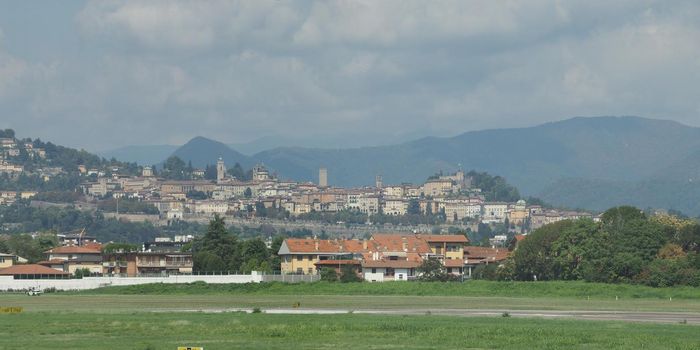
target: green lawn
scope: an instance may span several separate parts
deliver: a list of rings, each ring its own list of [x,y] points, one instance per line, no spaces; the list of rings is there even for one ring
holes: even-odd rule
[[[164,349],[173,350],[182,345],[204,346],[206,350],[223,349],[349,349],[353,348],[372,349],[559,349],[697,349],[700,345],[700,327],[680,324],[664,325],[613,322],[501,318],[467,318],[436,316],[388,316],[351,314],[331,315],[285,315],[226,313],[215,314],[193,313],[150,313],[142,312],[110,314],[67,312],[26,312],[14,315],[0,315],[0,349]]]
[[[603,299],[567,298],[562,297],[544,298],[474,297],[444,296],[330,295],[293,295],[289,294],[273,295],[247,294],[213,294],[195,295],[175,294],[113,295],[115,294],[77,295],[58,293],[49,293],[34,298],[21,294],[0,294],[0,306],[19,306],[28,311],[71,311],[113,313],[144,311],[210,310],[260,307],[264,309],[275,308],[290,308],[298,302],[302,308],[311,308],[357,310],[386,310],[419,309],[431,310],[448,309],[490,309],[513,310],[592,310],[700,312],[700,301],[679,299],[674,300],[633,298],[616,300],[612,298]]]
[[[627,299],[675,299],[700,300],[700,288],[690,287],[656,288],[636,285],[592,283],[577,281],[516,282],[470,281],[465,283],[415,282],[354,283],[329,283],[325,282],[293,284],[277,283],[227,284],[208,284],[204,283],[180,284],[152,284],[122,287],[111,287],[81,292],[83,294],[187,294],[193,295],[212,294],[297,295],[382,295],[500,297],[533,298],[582,298],[613,299],[617,297]]]

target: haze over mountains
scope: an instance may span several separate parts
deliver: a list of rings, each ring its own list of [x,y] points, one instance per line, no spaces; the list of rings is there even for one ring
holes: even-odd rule
[[[317,181],[317,171],[320,166],[328,168],[329,183],[341,186],[356,186],[373,184],[375,174],[382,174],[386,183],[419,182],[438,171],[453,171],[459,167],[484,171],[503,176],[525,194],[538,196],[555,205],[600,210],[619,204],[678,209],[693,215],[700,214],[700,140],[700,129],[675,122],[634,117],[604,117],[586,118],[581,117],[525,128],[473,131],[446,138],[430,137],[394,145],[341,149],[330,149],[291,147],[278,147],[246,156],[221,143],[198,136],[172,153],[198,167],[214,163],[220,155],[231,166],[237,161],[247,168],[260,161],[283,177],[299,180]],[[136,161],[132,159],[116,157],[121,160]]]

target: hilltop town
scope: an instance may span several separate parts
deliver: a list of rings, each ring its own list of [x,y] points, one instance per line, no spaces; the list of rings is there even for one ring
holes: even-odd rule
[[[76,157],[69,165],[57,166],[57,159],[64,158],[48,155],[41,142],[4,137],[0,139],[0,177],[0,205],[11,205],[18,199],[29,200],[46,205],[56,202],[78,204],[85,209],[97,209],[118,214],[125,220],[169,222],[207,219],[215,215],[255,218],[315,220],[335,224],[461,224],[473,231],[479,231],[479,225],[502,226],[496,233],[503,235],[519,233],[525,234],[546,224],[568,219],[593,218],[591,213],[546,208],[538,204],[529,204],[518,196],[488,196],[496,190],[478,188],[474,176],[487,176],[491,180],[500,178],[473,172],[467,173],[461,170],[451,174],[438,173],[421,184],[385,184],[378,173],[374,186],[355,188],[336,187],[328,182],[328,173],[333,169],[319,168],[317,183],[281,179],[260,163],[247,172],[237,164],[230,170],[221,158],[216,165],[202,169],[194,168],[173,156],[164,163],[159,173],[154,165],[140,167],[133,164],[102,160],[85,162],[86,157]],[[49,185],[67,177],[69,184],[57,189]],[[25,183],[23,190],[10,190],[19,183]]]

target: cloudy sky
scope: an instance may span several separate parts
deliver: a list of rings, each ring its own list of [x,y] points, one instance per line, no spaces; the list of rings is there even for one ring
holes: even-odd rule
[[[476,129],[525,126],[577,116],[634,115],[674,120],[700,126],[700,1],[506,1],[279,1],[147,1],[0,1],[0,127],[13,127],[19,134],[97,151],[132,144],[181,144],[197,134],[229,143],[247,142],[260,137],[297,135],[302,138],[339,139],[338,144],[377,144],[429,135],[445,136]]]

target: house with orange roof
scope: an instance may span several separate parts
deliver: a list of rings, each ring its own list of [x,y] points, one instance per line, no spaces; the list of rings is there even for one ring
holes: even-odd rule
[[[425,258],[434,257],[442,261],[448,273],[460,275],[464,268],[463,247],[468,243],[468,239],[462,235],[387,234],[375,234],[368,240],[352,240],[334,239],[330,240],[290,238],[284,241],[278,253],[281,259],[281,272],[287,274],[316,274],[322,267],[332,267],[339,271],[341,267],[348,264],[354,267],[360,267],[363,278],[370,281],[399,280],[407,280],[417,276],[416,268],[421,264]]]
[[[315,274],[318,272],[316,263],[325,260],[360,260],[362,253],[368,250],[368,240],[361,240],[330,239],[326,240],[311,238],[301,239],[299,238],[288,238],[283,242],[278,253],[281,259],[281,269],[282,273],[291,274]]]
[[[47,260],[39,263],[41,265],[72,274],[79,269],[87,269],[91,273],[102,274],[102,253],[96,244],[90,246],[62,246],[51,249],[44,252]]]
[[[469,277],[471,277],[473,271],[478,265],[500,264],[509,257],[510,251],[505,248],[496,248],[472,246],[466,246],[462,249],[464,250],[464,262],[465,274]]]
[[[6,268],[0,269],[0,276],[12,276],[16,279],[46,279],[67,278],[71,277],[69,273],[36,264],[25,264],[21,265],[16,265]]]

